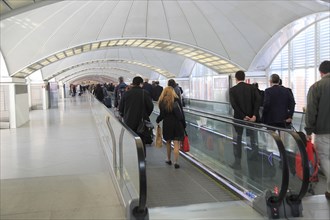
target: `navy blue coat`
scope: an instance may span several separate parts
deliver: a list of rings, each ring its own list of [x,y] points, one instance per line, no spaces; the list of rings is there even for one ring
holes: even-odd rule
[[[295,101],[292,93],[289,89],[282,86],[277,85],[273,85],[272,87],[266,89],[264,93],[263,114],[263,123],[270,125],[281,125],[285,126],[285,120],[293,117],[294,110],[295,106]]]

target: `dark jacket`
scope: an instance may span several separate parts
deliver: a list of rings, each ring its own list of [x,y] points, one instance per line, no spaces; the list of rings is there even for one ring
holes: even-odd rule
[[[103,88],[101,87],[102,86],[98,84],[94,90],[95,97],[100,101],[102,102],[104,98],[104,95]]]
[[[124,93],[123,97],[121,99],[119,107],[119,111],[122,116],[123,116],[124,122],[124,123],[134,131],[136,132],[139,124],[142,118],[142,114],[144,111],[144,115],[143,118],[145,119],[149,119],[149,117],[153,110],[154,106],[151,99],[150,95],[144,90],[140,87],[139,86],[135,86],[131,88],[131,89]]]
[[[157,85],[153,87],[152,92],[152,97],[154,101],[158,101],[159,98],[163,90],[163,87],[158,85]]]
[[[271,87],[266,89],[264,94],[263,115],[263,121],[265,124],[283,127],[285,127],[285,120],[293,117],[294,110],[295,106],[295,102],[294,98],[289,89],[279,85],[274,85]]]
[[[152,85],[146,82],[145,83],[144,81],[143,86],[142,88],[148,92],[151,97],[152,95],[152,89],[153,89]]]
[[[163,121],[163,137],[166,141],[171,140],[177,140],[182,141],[184,136],[184,130],[186,127],[185,117],[183,111],[182,107],[180,104],[179,99],[175,99],[174,103],[173,104],[173,110],[170,112],[165,109],[165,104],[163,103],[159,103],[159,107],[160,113],[156,120],[156,123],[161,123],[159,122]]]
[[[229,92],[230,98],[230,102],[234,111],[234,118],[242,120],[247,116],[249,117],[256,116],[258,122],[260,119],[259,115],[260,101],[260,96],[256,88],[253,86],[249,84],[242,82],[241,82],[231,88],[230,88]]]

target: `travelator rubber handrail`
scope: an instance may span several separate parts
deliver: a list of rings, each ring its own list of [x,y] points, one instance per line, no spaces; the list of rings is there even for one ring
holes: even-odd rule
[[[184,98],[185,102],[187,99],[189,103],[190,99],[191,100],[199,102],[215,103],[220,104],[224,104],[229,106],[230,107],[231,107],[229,102],[223,102],[217,101],[203,100],[194,99],[188,98]]]
[[[185,102],[187,99],[189,103],[189,100],[191,100],[199,102],[203,103],[201,102],[214,103],[228,105],[229,108],[232,108],[229,102],[227,102],[214,101],[206,100],[192,99],[190,98],[184,98]],[[294,111],[294,113],[303,114],[305,113],[302,111]],[[188,109],[191,107],[187,107]]]
[[[282,179],[281,188],[279,193],[278,196],[273,196],[267,200],[269,200],[268,203],[272,203],[272,205],[279,206],[283,201],[285,199],[289,184],[289,173],[288,164],[287,160],[286,153],[283,143],[280,137],[277,133],[272,130],[266,130],[259,127],[255,127],[254,125],[247,124],[243,121],[236,122],[232,120],[229,120],[221,118],[215,118],[204,113],[188,112],[185,113],[192,114],[198,116],[225,123],[230,124],[233,126],[239,126],[244,128],[262,132],[270,134],[273,138],[278,148],[278,152],[279,152],[282,158],[282,166],[283,164],[282,171],[283,169],[282,175]]]
[[[134,207],[132,211],[133,216],[137,219],[148,219],[148,214],[149,216],[148,209],[146,204],[147,198],[147,181],[146,168],[143,143],[140,137],[124,123],[121,119],[116,116],[114,112],[109,110],[106,106],[104,106],[109,114],[122,126],[121,131],[119,143],[120,148],[119,151],[123,148],[123,140],[125,129],[134,137],[136,145],[138,162],[139,178],[139,199],[138,206]],[[110,122],[110,116],[105,117],[105,118],[108,129],[113,140],[112,142],[114,145],[114,152],[116,153],[117,149],[116,148],[116,139],[113,131],[114,131]],[[92,95],[90,96],[95,99],[95,100],[103,104],[103,103],[98,100]],[[116,162],[116,158],[114,158],[114,162]]]
[[[301,200],[304,197],[308,190],[309,184],[309,175],[308,158],[306,150],[305,145],[299,135],[294,131],[290,129],[271,126],[265,124],[259,123],[255,123],[247,121],[236,119],[232,117],[220,115],[218,115],[208,112],[198,110],[194,109],[190,109],[186,112],[192,113],[190,112],[199,112],[212,116],[211,119],[213,119],[213,117],[227,119],[225,120],[231,121],[231,120],[237,123],[242,123],[247,124],[254,127],[257,127],[269,130],[276,130],[282,132],[288,133],[291,137],[292,136],[297,145],[301,158],[302,162],[303,174],[302,184],[298,194],[292,194],[291,199]],[[186,111],[185,108],[184,111]]]

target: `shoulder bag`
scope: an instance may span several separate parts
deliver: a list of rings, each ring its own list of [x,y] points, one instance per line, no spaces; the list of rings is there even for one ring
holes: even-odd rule
[[[144,91],[142,91],[143,93],[143,102],[142,117],[137,129],[137,132],[142,139],[143,139],[144,143],[149,144],[151,144],[153,141],[153,131],[154,127],[152,123],[148,120],[144,118],[144,108],[145,110],[144,101]]]

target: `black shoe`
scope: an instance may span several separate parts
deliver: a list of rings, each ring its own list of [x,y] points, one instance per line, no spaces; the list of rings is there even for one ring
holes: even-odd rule
[[[172,165],[172,164],[171,160],[167,160],[169,161],[165,161],[166,164],[171,165]]]
[[[239,170],[241,169],[241,164],[237,162],[235,162],[232,164],[228,166],[232,168],[232,169]]]
[[[330,192],[325,192],[325,196],[327,200],[330,200]]]
[[[180,165],[176,163],[174,165],[175,169],[181,168],[180,167]]]

